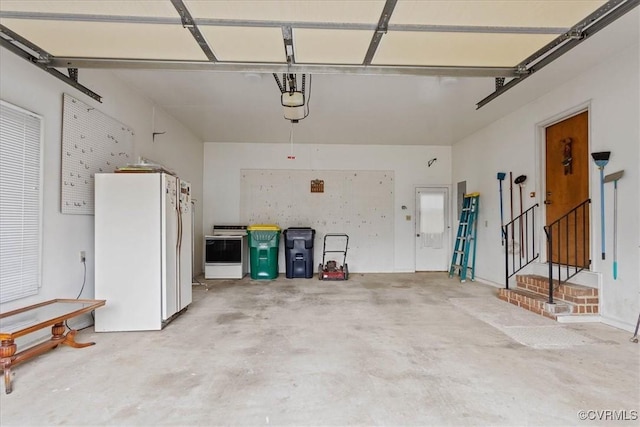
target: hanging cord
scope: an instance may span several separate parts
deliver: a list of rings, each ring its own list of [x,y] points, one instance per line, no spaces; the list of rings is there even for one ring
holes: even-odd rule
[[[309,74],[309,78],[308,95],[306,98],[305,107],[305,111],[304,118],[306,118],[309,114],[309,106],[311,98],[311,90],[312,76],[313,75]],[[303,92],[304,94],[305,86],[305,79],[303,74]]]
[[[293,160],[295,159],[293,141],[293,121],[291,121],[290,124],[290,137],[289,135],[290,143],[290,155],[286,158]]]
[[[82,262],[84,268],[83,271],[83,280],[81,288],[76,298],[74,299],[78,300],[80,297],[84,289],[86,283],[87,269],[86,264],[86,260]],[[65,325],[67,329],[71,330],[71,328],[68,324],[66,319],[65,321]],[[92,317],[95,320],[94,316],[93,311],[90,313]]]

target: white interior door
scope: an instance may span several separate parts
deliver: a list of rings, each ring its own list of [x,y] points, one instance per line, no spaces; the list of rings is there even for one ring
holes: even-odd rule
[[[415,221],[416,241],[415,245],[416,249],[415,266],[416,271],[447,271],[449,266],[450,227],[449,222],[449,192],[447,187],[421,187],[416,189],[416,210]]]

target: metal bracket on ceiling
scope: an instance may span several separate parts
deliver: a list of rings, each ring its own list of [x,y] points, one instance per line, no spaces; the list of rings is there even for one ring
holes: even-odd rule
[[[370,65],[372,60],[379,45],[383,35],[387,33],[390,19],[397,2],[397,0],[386,0],[383,10],[379,19],[378,24],[370,42],[369,46],[362,64],[365,65]]]
[[[578,40],[582,38],[583,36],[584,26],[583,26],[579,28],[574,28],[570,29],[566,34],[565,32],[566,39],[571,40]]]
[[[565,33],[561,35],[527,58],[515,67],[515,74],[519,77],[513,79],[477,103],[476,108],[479,109],[538,71],[604,28],[635,8],[640,4],[640,0],[610,0]]]
[[[69,68],[70,76],[67,76],[51,66],[52,56],[46,51],[4,26],[0,24],[0,45],[13,53],[68,84],[95,100],[101,102],[102,97],[86,87],[77,82],[77,68],[75,80],[71,75],[71,68]]]
[[[78,81],[78,69],[76,68],[68,68],[69,78],[76,82]]]
[[[207,57],[211,61],[218,61],[215,55],[203,36],[186,6],[182,0],[171,0],[171,2],[180,16],[182,26],[190,31],[193,37]]]
[[[286,60],[288,65],[295,64],[295,58],[293,40],[292,27],[289,25],[282,25],[282,32],[285,51]]]
[[[504,77],[496,77],[495,80],[495,86],[496,90],[499,90],[503,85],[504,87],[505,79]]]

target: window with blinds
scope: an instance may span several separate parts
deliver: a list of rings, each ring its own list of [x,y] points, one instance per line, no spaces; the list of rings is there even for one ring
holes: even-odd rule
[[[5,102],[0,100],[0,304],[38,293],[41,275],[41,201],[42,117]]]

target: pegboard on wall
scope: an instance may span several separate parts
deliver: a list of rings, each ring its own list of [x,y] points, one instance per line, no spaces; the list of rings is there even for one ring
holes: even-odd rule
[[[316,230],[314,257],[316,265],[322,261],[323,238],[326,233],[346,233],[350,236],[347,262],[351,271],[393,271],[394,259],[393,253],[394,243],[394,171],[325,171],[285,170],[241,170],[240,221],[247,224],[273,223],[279,225],[283,230],[290,227],[310,227]],[[309,183],[317,179],[324,181],[324,193],[311,192]]]
[[[96,109],[64,93],[63,106],[61,191],[61,212],[67,214],[94,214],[94,173],[110,172],[131,162],[134,133],[132,129]]]

